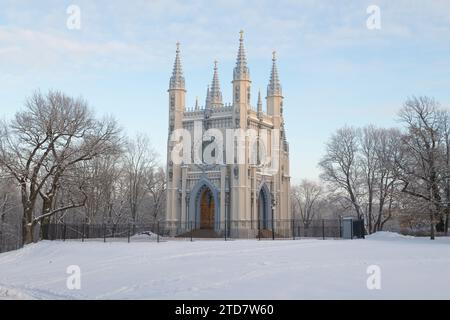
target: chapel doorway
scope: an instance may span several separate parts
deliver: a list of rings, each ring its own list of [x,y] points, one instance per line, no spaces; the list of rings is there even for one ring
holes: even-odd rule
[[[214,222],[215,206],[214,197],[210,189],[209,188],[205,188],[202,192],[200,196],[200,228],[203,229],[213,229],[214,227]]]
[[[260,225],[261,229],[268,229],[270,228],[269,223],[269,211],[270,209],[268,205],[268,195],[267,195],[265,190],[262,188],[259,193],[258,202],[258,216],[260,221]]]

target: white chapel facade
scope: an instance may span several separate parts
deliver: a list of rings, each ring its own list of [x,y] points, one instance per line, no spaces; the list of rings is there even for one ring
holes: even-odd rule
[[[257,234],[259,230],[272,230],[275,224],[291,219],[290,196],[289,147],[284,126],[282,89],[278,74],[275,52],[273,53],[272,66],[266,97],[266,107],[264,111],[260,92],[257,94],[256,107],[252,104],[251,78],[244,47],[243,33],[241,30],[237,58],[232,80],[233,100],[230,104],[223,103],[217,61],[214,65],[212,84],[208,87],[204,106],[200,106],[198,100],[193,107],[186,106],[186,92],[179,45],[177,44],[176,56],[168,91],[169,95],[169,133],[167,153],[167,197],[166,220],[182,232],[189,229],[205,229],[217,234],[221,233],[225,230],[240,230],[252,235]],[[173,160],[174,147],[178,139],[173,133],[180,131],[189,133],[193,160],[178,162]],[[208,147],[208,143],[218,145],[216,140],[204,132],[220,133],[223,137],[224,148]],[[202,159],[205,149],[216,157],[220,154],[221,161],[216,163],[207,163]],[[226,147],[230,142],[233,147],[234,154],[241,152],[244,156],[240,160],[236,155],[229,162]],[[245,132],[240,146],[237,136],[230,136],[229,132]],[[200,144],[200,152],[195,151]],[[265,161],[260,160],[262,154]],[[265,141],[260,137],[264,135]]]

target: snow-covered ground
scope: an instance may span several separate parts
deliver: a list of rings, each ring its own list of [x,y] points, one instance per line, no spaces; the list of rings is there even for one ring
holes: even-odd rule
[[[415,299],[450,299],[450,238],[441,238],[433,241],[423,238],[405,237],[389,233],[379,233],[362,240],[284,240],[274,241],[238,240],[225,242],[216,240],[153,242],[142,241],[128,244],[124,242],[56,242],[45,241],[27,246],[22,250],[0,254],[0,298],[21,299],[214,299]],[[79,265],[81,272],[81,290],[69,290],[66,285],[68,265]],[[371,290],[367,289],[367,268],[371,265],[379,265],[381,273],[381,290]]]

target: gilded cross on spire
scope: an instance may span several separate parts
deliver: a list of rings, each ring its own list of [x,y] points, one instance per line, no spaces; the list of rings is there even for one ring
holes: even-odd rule
[[[272,53],[273,59],[271,60],[275,61],[276,59],[276,51],[273,51]]]
[[[244,31],[242,30],[240,30],[239,34],[240,32],[240,39],[243,39]]]

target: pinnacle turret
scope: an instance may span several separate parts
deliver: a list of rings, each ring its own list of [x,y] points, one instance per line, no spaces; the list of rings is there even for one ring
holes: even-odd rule
[[[176,55],[172,74],[170,81],[169,90],[177,89],[181,89],[184,90],[185,88],[185,80],[183,74],[180,56],[180,43],[177,43]]]
[[[261,93],[259,89],[258,94],[257,109],[258,114],[262,114],[262,104]]]
[[[276,62],[276,53],[274,50],[272,60],[273,62],[272,67],[269,84],[267,88],[267,96],[282,96],[282,88],[279,79],[277,67]]]
[[[209,93],[210,95],[210,104],[212,108],[219,107],[223,106],[222,96],[218,74],[217,61],[215,61],[214,64],[214,71],[213,78],[210,91]]]
[[[210,88],[208,84],[207,88],[206,97],[205,104],[205,108],[209,108],[210,106],[211,99],[210,92]]]
[[[233,78],[235,80],[248,80],[250,79],[250,75],[249,70],[247,66],[247,62],[246,57],[244,45],[243,32],[241,29],[240,33],[240,37],[239,41],[240,41],[239,47],[236,64],[235,69],[234,67]]]

